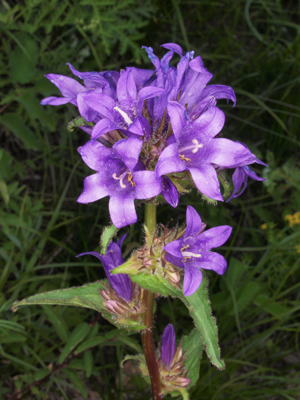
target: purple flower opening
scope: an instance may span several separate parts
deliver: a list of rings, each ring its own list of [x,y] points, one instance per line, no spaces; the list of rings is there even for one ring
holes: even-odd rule
[[[75,257],[80,257],[84,255],[91,255],[97,257],[101,262],[104,268],[107,277],[113,289],[117,295],[127,302],[130,302],[132,298],[132,285],[130,277],[128,275],[124,274],[111,275],[110,271],[124,263],[121,253],[121,247],[124,240],[127,235],[125,233],[117,243],[111,242],[107,249],[107,251],[104,256],[97,252],[89,252],[81,253]]]
[[[169,369],[171,365],[175,354],[176,348],[176,337],[174,328],[172,324],[170,324],[165,327],[162,337],[161,346],[161,358],[165,365],[166,365]]]
[[[221,226],[213,228],[203,232],[205,227],[199,215],[193,207],[188,206],[186,214],[187,226],[184,236],[178,240],[169,243],[163,248],[167,253],[165,259],[178,267],[184,268],[185,272],[183,285],[183,289],[185,296],[192,295],[200,286],[202,279],[202,274],[201,269],[213,270],[220,275],[224,274],[228,264],[222,255],[209,251],[216,247],[223,245],[230,236],[232,229],[230,226]]]

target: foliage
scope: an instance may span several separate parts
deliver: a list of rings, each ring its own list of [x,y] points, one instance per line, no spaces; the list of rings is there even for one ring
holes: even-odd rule
[[[299,140],[298,131],[300,103],[297,93],[299,82],[299,12],[295,2],[237,0],[234,7],[228,0],[205,1],[181,0],[140,2],[136,0],[116,1],[94,0],[87,1],[27,0],[22,3],[2,1],[0,13],[1,34],[0,84],[4,94],[0,106],[1,137],[0,168],[1,227],[0,268],[0,348],[1,360],[0,397],[10,400],[19,388],[24,398],[75,398],[80,392],[82,398],[90,398],[94,394],[106,399],[149,399],[149,394],[132,361],[127,361],[122,369],[117,368],[126,351],[135,355],[141,352],[139,339],[123,330],[110,330],[109,325],[92,310],[64,306],[22,307],[15,315],[9,310],[15,300],[46,291],[94,282],[105,277],[99,263],[75,258],[78,252],[99,250],[98,232],[109,223],[105,203],[80,206],[75,201],[81,191],[85,171],[77,162],[76,148],[86,140],[78,129],[68,133],[67,124],[75,115],[70,105],[67,112],[41,107],[38,100],[56,93],[42,74],[51,72],[71,75],[65,66],[67,60],[80,70],[120,69],[127,63],[150,65],[141,48],[145,44],[157,48],[159,43],[176,42],[202,56],[205,64],[214,74],[213,84],[221,81],[235,88],[238,100],[235,110],[222,104],[227,116],[228,136],[240,138],[262,159],[270,165],[263,171],[268,180],[265,185],[250,184],[243,196],[224,205],[202,207],[201,199],[192,193],[192,203],[209,226],[228,224],[234,227],[235,234],[230,244],[222,248],[230,264],[224,277],[218,280],[209,273],[212,309],[219,323],[219,340],[227,370],[220,372],[210,366],[209,360],[203,355],[199,379],[191,394],[191,399],[299,399],[299,308],[299,265],[300,225],[290,226],[285,217],[300,211],[299,176]],[[181,300],[169,298],[168,302],[157,301],[157,330],[162,333],[167,318],[179,334],[189,335],[192,329],[192,321]],[[125,258],[142,241],[133,226],[126,240]],[[165,222],[175,216],[184,219],[184,197],[174,214],[166,214],[158,208],[158,220]]]

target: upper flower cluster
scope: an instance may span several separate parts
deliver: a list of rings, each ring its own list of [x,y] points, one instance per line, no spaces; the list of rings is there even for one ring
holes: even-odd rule
[[[224,113],[217,107],[217,99],[231,100],[235,106],[236,99],[233,88],[222,85],[207,85],[213,75],[205,69],[200,56],[193,58],[194,52],[189,52],[184,55],[180,45],[169,43],[163,45],[168,51],[161,60],[153,53],[152,47],[144,47],[155,69],[149,70],[128,67],[120,72],[112,71],[81,73],[68,64],[73,74],[83,80],[84,86],[71,78],[54,74],[46,75],[49,80],[59,88],[63,97],[49,97],[42,100],[42,104],[58,105],[72,102],[77,107],[81,116],[88,123],[80,127],[91,136],[90,140],[78,150],[84,162],[97,173],[85,178],[83,191],[78,200],[81,204],[95,201],[106,196],[110,196],[109,209],[112,222],[119,228],[137,222],[137,217],[134,204],[135,199],[145,200],[154,198],[161,194],[172,207],[177,207],[183,181],[186,188],[196,186],[201,193],[210,199],[223,201],[218,177],[219,171],[229,168],[236,169],[233,179],[235,188],[231,197],[236,197],[241,185],[245,187],[248,176],[260,179],[253,173],[249,173],[248,165],[259,161],[244,144],[217,137],[223,127],[225,119]],[[181,57],[176,67],[170,66],[170,61],[176,52]]]

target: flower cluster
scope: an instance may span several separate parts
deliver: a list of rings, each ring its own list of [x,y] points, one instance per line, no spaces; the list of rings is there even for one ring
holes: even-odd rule
[[[63,97],[52,96],[42,100],[42,104],[57,105],[69,103],[77,106],[81,117],[87,122],[80,127],[91,136],[89,141],[78,150],[83,160],[95,173],[85,178],[83,191],[77,201],[81,203],[90,203],[109,195],[109,210],[112,222],[118,229],[137,221],[134,199],[159,202],[159,194],[173,207],[177,207],[183,181],[187,188],[195,186],[205,197],[218,201],[223,201],[218,176],[220,172],[228,168],[235,169],[233,176],[234,190],[231,197],[236,197],[242,184],[246,187],[248,176],[260,180],[247,166],[259,161],[245,145],[217,136],[223,128],[225,118],[224,114],[217,106],[217,99],[231,100],[235,104],[236,100],[233,88],[222,85],[206,85],[213,76],[205,68],[199,55],[193,59],[194,51],[188,52],[184,55],[180,46],[172,43],[163,45],[168,51],[161,60],[153,53],[152,47],[144,47],[155,69],[151,70],[128,67],[120,72],[115,71],[93,72],[78,72],[72,65],[68,64],[73,74],[83,80],[84,85],[71,78],[54,74],[46,75],[49,80],[58,87]],[[175,68],[168,64],[176,52],[181,58]]]

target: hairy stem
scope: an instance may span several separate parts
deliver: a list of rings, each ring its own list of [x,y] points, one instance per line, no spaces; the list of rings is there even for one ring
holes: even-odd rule
[[[144,298],[146,309],[144,317],[144,325],[148,328],[141,332],[142,336],[142,340],[144,352],[146,360],[151,381],[153,400],[161,400],[162,396],[160,393],[160,376],[155,356],[155,350],[152,331],[153,327],[153,308],[154,294],[148,290],[144,289]],[[145,204],[145,223],[152,234],[156,226],[156,206],[153,204]]]

